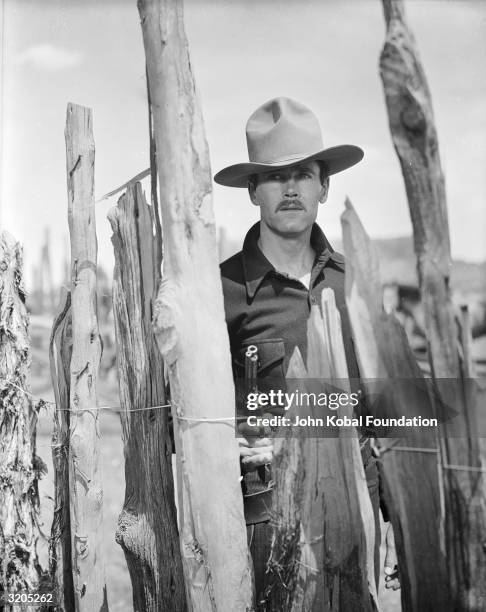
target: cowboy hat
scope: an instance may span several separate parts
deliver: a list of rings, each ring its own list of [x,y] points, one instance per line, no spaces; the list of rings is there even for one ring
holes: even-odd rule
[[[266,102],[251,115],[246,126],[246,133],[249,162],[230,165],[213,176],[216,183],[231,187],[247,187],[249,179],[252,175],[278,168],[284,168],[299,163],[314,161],[324,162],[328,176],[346,169],[361,161],[364,155],[363,149],[353,145],[342,145],[324,149],[320,127],[316,116],[303,104],[286,97],[279,97]]]

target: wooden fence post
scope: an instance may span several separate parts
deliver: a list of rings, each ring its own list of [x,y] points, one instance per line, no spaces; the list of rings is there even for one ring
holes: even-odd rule
[[[65,135],[66,139],[68,214],[71,245],[72,355],[70,369],[70,440],[69,475],[71,506],[72,557],[76,611],[108,610],[101,545],[102,535],[102,488],[99,461],[100,429],[97,408],[96,384],[101,352],[101,346],[98,328],[96,301],[96,272],[97,250],[94,202],[94,146],[91,109],[68,103]]]
[[[9,234],[3,230],[0,234],[0,583],[2,590],[14,592],[19,591],[39,591],[40,569],[36,552],[36,541],[39,536],[36,524],[39,507],[37,480],[45,467],[35,453],[37,410],[29,396],[29,389],[27,380],[29,365],[28,315],[25,305],[25,292],[23,284],[22,253],[21,245]],[[5,602],[5,611],[17,609],[17,605],[11,607]]]
[[[485,477],[482,467],[477,431],[474,393],[466,393],[462,382],[457,346],[457,329],[451,302],[449,281],[451,261],[444,179],[440,162],[437,133],[435,128],[430,94],[413,35],[405,22],[403,0],[383,0],[387,30],[386,41],[380,57],[380,72],[383,83],[392,137],[402,169],[414,232],[414,243],[428,339],[431,365],[443,402],[450,405],[459,413],[452,421],[443,423],[440,440],[444,507],[443,525],[449,576],[456,608],[466,610],[484,609],[486,605],[486,522]]]
[[[49,348],[50,369],[56,404],[52,442],[52,451],[54,475],[54,513],[49,544],[49,569],[56,603],[64,610],[75,610],[75,605],[71,540],[72,540],[70,509],[69,456],[70,416],[69,408],[70,402],[70,369],[72,346],[71,293],[63,289],[59,310],[53,324]]]
[[[413,612],[426,609],[431,612],[446,612],[452,610],[444,554],[441,550],[437,518],[441,512],[438,474],[437,431],[416,427],[402,440],[386,438],[382,442],[386,449],[380,459],[385,499],[391,516],[398,552],[403,612]],[[382,305],[378,257],[349,199],[342,217],[344,253],[346,257],[346,298],[361,375],[372,403],[374,395],[381,391],[387,413],[374,415],[394,417],[421,415],[434,416],[434,408],[430,402],[422,376],[402,327],[394,315],[385,314]],[[374,406],[370,403],[369,410],[372,415]]]
[[[163,406],[167,403],[164,386],[163,360],[156,344],[152,323],[153,304],[160,279],[160,247],[154,235],[155,217],[153,206],[148,206],[139,183],[132,185],[108,214],[113,231],[112,241],[114,246],[115,262],[113,298],[121,406],[125,452],[125,474],[126,488],[124,506],[118,522],[117,539],[124,551],[132,581],[134,610],[141,612],[157,612],[161,610],[183,612],[187,607],[177,525],[172,468],[172,446],[169,433],[167,408],[142,410],[150,406]],[[129,412],[130,408],[139,412]]]
[[[224,420],[234,417],[235,397],[218,262],[214,219],[212,210],[210,166],[201,113],[196,96],[183,20],[182,2],[178,0],[138,0],[145,49],[149,89],[154,121],[164,244],[164,277],[155,308],[155,321],[157,340],[169,373],[176,446],[182,555],[190,608],[203,611],[251,610],[251,582],[240,480],[239,454],[234,432],[234,421]]]
[[[265,610],[279,612],[286,610],[353,612],[374,610],[377,598],[374,576],[374,519],[356,433],[350,427],[338,429],[326,438],[322,428],[321,437],[309,437],[306,427],[284,427],[285,437],[275,437],[275,485],[272,514],[275,529],[268,569],[269,576],[265,596]],[[316,306],[312,308],[307,331],[308,347],[307,369],[297,348],[294,352],[287,372],[288,392],[316,393],[327,392],[331,383],[346,392],[348,375],[339,316],[332,290],[324,290],[322,296],[323,317]],[[323,418],[323,407],[312,405],[305,408],[305,416]],[[339,417],[352,416],[351,408],[340,407]],[[302,410],[291,410],[286,415],[292,422],[297,414],[304,416]]]

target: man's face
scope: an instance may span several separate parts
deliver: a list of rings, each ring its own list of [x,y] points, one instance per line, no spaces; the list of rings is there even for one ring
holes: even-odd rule
[[[327,196],[329,182],[328,178],[321,184],[320,168],[317,162],[313,161],[302,164],[297,164],[285,169],[278,169],[257,175],[258,181],[256,187],[250,187],[250,195],[252,202],[260,207],[261,222],[266,225],[274,232],[283,236],[298,236],[310,228],[316,220],[319,202],[324,202]]]

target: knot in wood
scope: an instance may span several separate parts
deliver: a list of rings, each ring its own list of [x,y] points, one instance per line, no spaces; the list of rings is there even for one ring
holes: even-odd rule
[[[72,323],[73,322],[69,321],[66,326],[65,329],[65,339],[71,341],[70,344],[71,346],[72,344]]]
[[[200,563],[200,564],[204,564],[204,552],[198,541],[194,539],[194,540],[186,545],[187,549],[191,551],[196,561]]]
[[[416,133],[423,133],[426,128],[426,123],[424,115],[422,111],[415,102],[416,101],[411,101],[404,109],[401,114],[401,120],[403,125],[409,130]]]
[[[98,484],[92,487],[93,502],[97,505],[98,510],[101,510],[103,502],[103,490],[102,485]]]
[[[89,550],[88,540],[87,536],[80,536],[75,534],[74,538],[75,544],[75,549],[78,556],[82,559],[84,559],[88,556]]]

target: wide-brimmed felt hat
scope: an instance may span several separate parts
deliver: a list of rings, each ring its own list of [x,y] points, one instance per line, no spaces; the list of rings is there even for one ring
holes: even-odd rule
[[[214,176],[215,183],[231,187],[247,187],[249,179],[252,175],[309,161],[320,161],[325,163],[327,175],[331,175],[353,166],[363,158],[364,152],[360,147],[345,144],[324,149],[320,125],[314,113],[301,103],[286,97],[279,97],[266,102],[251,115],[246,126],[246,133],[249,162],[234,164],[223,169]]]

